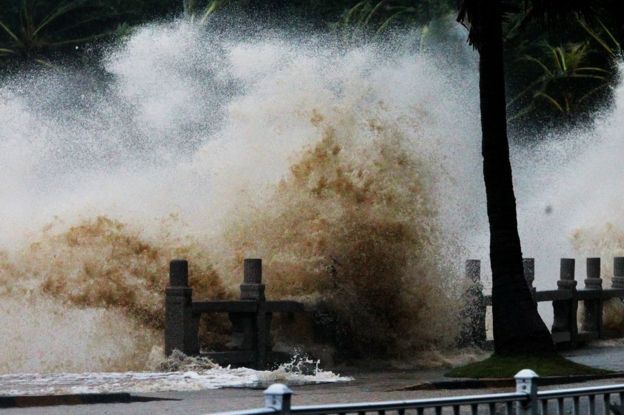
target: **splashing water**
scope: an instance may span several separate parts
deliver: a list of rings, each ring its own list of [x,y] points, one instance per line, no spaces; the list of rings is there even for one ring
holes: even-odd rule
[[[280,34],[250,40],[244,34],[201,29],[182,21],[145,26],[106,52],[100,69],[61,69],[33,71],[3,81],[0,87],[0,161],[5,173],[0,184],[0,336],[7,351],[0,358],[0,373],[56,372],[61,386],[84,378],[67,372],[139,371],[153,368],[153,356],[161,354],[163,295],[169,259],[186,256],[191,262],[191,282],[198,298],[234,298],[244,257],[263,257],[269,297],[296,299],[318,305],[321,313],[277,341],[310,344],[318,327],[346,355],[383,355],[408,361],[416,350],[436,355],[453,344],[457,329],[459,267],[466,256],[487,258],[487,235],[481,167],[475,68],[440,62],[437,56],[414,47],[411,33],[361,47],[344,47],[320,36],[304,40]],[[579,254],[609,258],[624,251],[620,155],[624,88],[619,86],[615,103],[585,130],[558,134],[531,145],[519,140],[512,148],[523,254],[536,257],[536,286],[554,286],[558,257]],[[287,368],[265,373],[212,367],[203,378],[186,377],[183,372],[110,374],[128,388],[189,388],[247,384],[289,373]],[[217,345],[225,342],[226,324],[215,318],[204,328],[203,339]],[[3,378],[2,384],[56,380],[37,374]],[[610,327],[622,327],[620,310],[608,313]],[[89,390],[105,390],[109,374],[92,377],[104,380]],[[306,380],[335,378],[316,372]]]
[[[597,116],[593,124],[585,128],[553,135],[533,145],[517,145],[513,152],[516,167],[515,171],[519,213],[519,225],[525,256],[536,257],[536,283],[539,288],[553,288],[559,275],[559,257],[577,257],[577,279],[580,288],[585,277],[585,257],[602,257],[603,286],[609,287],[611,283],[613,257],[624,254],[624,226],[623,219],[624,194],[619,187],[624,175],[619,158],[623,144],[621,137],[624,119],[622,112],[624,108],[624,86],[620,81],[614,91],[614,102]],[[607,303],[604,313],[604,324],[609,328],[624,332],[624,307],[620,300]],[[547,315],[553,311],[544,309],[543,314]]]
[[[375,353],[399,357],[415,350],[451,347],[456,333],[456,280],[463,237],[481,217],[470,201],[481,197],[477,141],[465,137],[479,137],[473,84],[437,62],[436,57],[414,49],[410,34],[383,43],[345,49],[322,37],[304,40],[278,35],[252,40],[223,31],[206,31],[181,21],[145,26],[105,54],[101,70],[54,69],[31,72],[4,81],[0,88],[0,160],[7,174],[0,186],[3,203],[0,207],[0,276],[3,313],[1,326],[13,334],[2,339],[22,356],[6,354],[0,358],[3,373],[134,370],[148,369],[148,356],[159,349],[167,262],[175,256],[190,259],[192,282],[198,297],[230,298],[240,281],[242,257],[261,256],[264,260],[269,297],[297,299],[321,305],[331,324],[324,326],[342,340],[333,346],[358,354]],[[217,320],[205,337],[212,340],[227,331]],[[300,341],[310,341],[310,327]]]
[[[106,52],[101,69],[66,69],[34,71],[5,80],[0,86],[0,161],[5,173],[0,184],[0,280],[2,340],[9,352],[0,357],[0,372],[44,372],[142,370],[161,341],[163,295],[169,259],[180,256],[190,259],[192,282],[198,297],[230,298],[240,281],[242,257],[263,256],[269,296],[321,304],[330,317],[325,328],[351,353],[381,353],[400,358],[414,351],[451,347],[456,331],[456,282],[464,256],[487,257],[487,232],[480,165],[477,98],[474,67],[444,67],[435,56],[413,47],[410,34],[385,42],[358,47],[343,47],[322,37],[304,40],[281,34],[255,39],[225,31],[206,31],[181,21],[145,26]],[[519,139],[512,149],[521,235],[525,256],[536,256],[537,287],[554,286],[558,256],[599,255],[606,261],[623,251],[621,172],[619,160],[624,87],[616,90],[616,102],[584,130],[557,134],[531,145]],[[226,330],[216,320],[211,338]]]
[[[465,256],[487,258],[487,231],[482,180],[475,68],[441,62],[436,55],[414,48],[412,34],[398,35],[391,40],[359,47],[344,47],[320,36],[304,40],[279,34],[249,40],[244,34],[203,29],[178,21],[145,26],[106,52],[100,69],[61,69],[34,71],[4,80],[0,87],[0,163],[5,171],[0,186],[0,337],[7,352],[0,357],[0,373],[39,373],[31,375],[4,375],[1,385],[49,384],[56,391],[75,391],[76,384],[94,382],[90,391],[105,390],[115,382],[127,390],[185,389],[239,385],[291,376],[288,367],[267,373],[214,367],[186,377],[188,371],[84,375],[67,373],[154,370],[153,361],[162,357],[163,296],[169,259],[186,256],[191,262],[191,283],[198,298],[234,298],[244,257],[263,257],[269,297],[297,299],[317,305],[321,312],[294,331],[276,331],[278,341],[289,345],[331,340],[331,346],[346,355],[383,355],[408,362],[418,350],[435,357],[455,342],[460,266]],[[521,236],[525,256],[536,256],[536,286],[552,287],[557,277],[557,257],[579,255],[602,256],[607,265],[613,255],[624,255],[620,154],[624,87],[618,86],[615,103],[584,130],[557,134],[531,145],[517,138],[512,150]],[[214,345],[225,344],[226,323],[216,318],[203,328],[202,338]],[[610,328],[623,328],[621,304],[613,304],[605,319]],[[316,371],[301,381],[336,381],[336,375]]]
[[[160,371],[87,373],[21,374],[0,375],[0,386],[5,396],[43,395],[54,395],[88,393],[111,393],[126,392],[133,393],[165,391],[189,391],[221,388],[226,387],[265,387],[276,382],[284,382],[292,385],[347,382],[353,379],[316,368],[313,373],[304,373],[293,363],[281,365],[275,370],[258,371],[246,368],[224,368],[211,362],[207,359],[188,357],[180,354],[172,356],[159,364]]]

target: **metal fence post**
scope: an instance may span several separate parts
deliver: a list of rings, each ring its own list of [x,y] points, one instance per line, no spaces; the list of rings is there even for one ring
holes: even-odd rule
[[[277,383],[279,384],[273,384],[267,388],[264,392],[265,400],[265,407],[274,409],[281,414],[290,414],[291,410],[291,399],[293,392],[287,385]]]
[[[539,405],[537,392],[538,392],[537,380],[539,377],[535,372],[529,369],[523,369],[514,376],[516,383],[516,393],[526,393],[528,400],[524,402],[518,402],[517,409],[517,415],[538,415],[539,409]]]

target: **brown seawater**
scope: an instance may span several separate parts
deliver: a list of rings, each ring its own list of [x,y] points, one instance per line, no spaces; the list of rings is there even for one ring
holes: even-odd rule
[[[478,136],[474,99],[466,99],[474,85],[453,78],[435,58],[412,48],[409,34],[392,43],[350,47],[278,37],[249,41],[179,21],[145,26],[107,52],[102,62],[106,77],[69,69],[28,73],[6,80],[0,88],[0,112],[7,121],[0,126],[2,163],[10,173],[0,187],[4,202],[0,212],[6,219],[0,226],[0,337],[9,352],[0,357],[0,372],[130,371],[148,369],[162,352],[163,305],[169,260],[182,257],[190,260],[191,282],[197,298],[236,298],[243,257],[263,257],[269,298],[300,300],[320,307],[324,312],[301,323],[296,333],[279,329],[276,342],[313,349],[320,343],[344,355],[401,359],[453,347],[458,325],[459,277],[466,230],[475,228],[475,209],[466,199],[477,200],[480,194],[478,146],[464,137]],[[217,347],[227,340],[228,322],[214,317],[203,325],[202,340]],[[454,86],[456,81],[465,85],[465,97]]]

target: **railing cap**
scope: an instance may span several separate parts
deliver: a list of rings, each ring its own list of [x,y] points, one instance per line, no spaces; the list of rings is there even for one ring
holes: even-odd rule
[[[278,383],[270,385],[264,392],[264,395],[291,395],[294,393],[287,385],[279,383]]]
[[[169,285],[172,287],[188,287],[188,261],[183,259],[175,259],[170,261],[169,278]]]
[[[537,373],[530,369],[524,369],[520,371],[513,377],[518,380],[529,379],[539,378],[539,376]]]

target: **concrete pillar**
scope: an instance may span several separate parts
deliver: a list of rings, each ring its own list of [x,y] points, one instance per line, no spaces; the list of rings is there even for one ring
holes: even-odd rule
[[[272,313],[268,313],[266,307],[265,286],[262,282],[262,259],[244,259],[244,269],[243,282],[240,286],[240,299],[243,301],[254,301],[258,304],[256,314],[230,313],[230,317],[233,327],[233,343],[236,348],[243,350],[252,350],[255,356],[252,366],[258,369],[264,369],[267,364],[267,355],[271,348],[270,329]]]
[[[582,328],[585,331],[597,333],[599,337],[602,337],[602,307],[603,303],[601,299],[595,300],[584,300],[584,312]],[[600,258],[587,258],[587,277],[584,282],[585,284],[585,290],[602,291],[602,280],[600,277]]]
[[[243,282],[240,286],[240,300],[265,300],[265,286],[262,282],[262,259],[244,259],[244,275]]]
[[[192,315],[192,290],[188,284],[188,262],[184,260],[173,260],[170,264],[170,276],[169,285],[166,289],[165,298],[165,354],[168,356],[176,349],[187,355],[199,354],[198,327],[198,317]]]
[[[568,258],[562,258],[560,268],[560,278],[557,284],[559,290],[571,293],[573,297],[571,300],[558,300],[553,302],[554,319],[552,328],[553,338],[558,333],[569,333],[569,340],[572,345],[576,344],[578,332],[577,315],[577,302],[575,298],[577,281],[575,281],[575,260]]]
[[[257,338],[256,319],[256,314],[234,313],[228,313],[232,324],[232,340],[229,345],[235,349],[240,350],[251,350],[256,351]],[[262,283],[262,263],[261,259],[245,259],[243,266],[243,282],[240,286],[240,299],[243,301],[263,301],[265,298],[265,287]],[[254,357],[254,365],[256,360]]]
[[[481,261],[474,259],[467,259],[465,265],[465,277],[470,281],[474,283],[481,283],[481,278],[480,274],[481,266]]]
[[[624,257],[614,257],[614,275],[612,281],[612,288],[617,289],[624,289]]]
[[[271,320],[271,316],[267,316],[265,293],[265,286],[262,282],[262,259],[244,259],[244,281],[241,285],[241,300],[252,300],[257,301],[257,312],[254,323],[254,345],[256,357],[255,366],[258,369],[264,369],[267,364],[267,355],[270,348],[271,341],[269,337]]]
[[[534,258],[523,258],[523,264],[524,276],[530,290],[534,297],[536,290],[534,286],[535,274],[535,262]]]
[[[474,345],[483,346],[486,341],[486,324],[485,320],[486,314],[486,308],[482,285],[480,281],[480,272],[481,264],[480,260],[471,259],[466,261],[465,266],[465,277],[468,281],[469,285],[462,297],[462,307],[460,315],[462,325],[458,345],[464,347]]]

